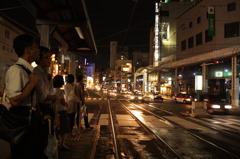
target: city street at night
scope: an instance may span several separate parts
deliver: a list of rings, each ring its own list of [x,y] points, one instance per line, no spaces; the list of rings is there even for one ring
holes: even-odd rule
[[[1,0],[0,13],[0,159],[240,159],[240,4],[240,0]]]

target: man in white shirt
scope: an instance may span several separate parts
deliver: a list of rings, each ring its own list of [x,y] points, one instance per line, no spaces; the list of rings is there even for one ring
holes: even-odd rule
[[[38,76],[33,73],[29,74],[20,66],[15,64],[20,64],[26,69],[31,72],[33,71],[33,66],[32,68],[31,63],[39,58],[39,47],[35,40],[31,35],[23,34],[16,37],[13,42],[13,47],[15,51],[19,58],[17,62],[9,68],[6,74],[5,84],[6,86],[6,93],[8,98],[11,105],[10,112],[14,113],[20,117],[29,117],[30,109],[32,110],[31,121],[30,128],[27,137],[19,144],[11,144],[11,150],[12,158],[15,159],[15,158],[34,159],[42,158],[43,151],[40,148],[42,144],[41,137],[41,125],[37,117],[38,112],[37,105],[34,94],[34,90],[38,82]]]

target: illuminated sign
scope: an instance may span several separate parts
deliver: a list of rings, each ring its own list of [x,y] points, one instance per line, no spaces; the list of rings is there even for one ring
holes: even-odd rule
[[[223,77],[223,72],[221,71],[216,71],[215,73],[215,77]]]

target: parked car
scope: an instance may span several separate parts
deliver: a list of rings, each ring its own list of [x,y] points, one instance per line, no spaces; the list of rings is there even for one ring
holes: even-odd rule
[[[221,99],[218,95],[210,95],[209,94],[208,99],[205,99],[207,107],[207,109],[210,114],[217,113],[227,113],[228,111],[228,110],[232,109],[232,105],[226,102],[225,99]]]
[[[191,95],[186,93],[178,93],[177,95],[172,98],[177,102],[182,103],[191,103],[193,101],[197,101],[197,99]]]

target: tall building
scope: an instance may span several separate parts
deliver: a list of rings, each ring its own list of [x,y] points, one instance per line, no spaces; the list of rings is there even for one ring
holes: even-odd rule
[[[132,51],[132,58],[133,72],[136,72],[134,71],[141,67],[145,67],[149,65],[149,53],[147,52],[134,51],[133,53]]]
[[[110,44],[110,68],[113,69],[114,69],[115,63],[116,59],[117,60],[118,46],[118,42],[116,41],[111,41]]]

